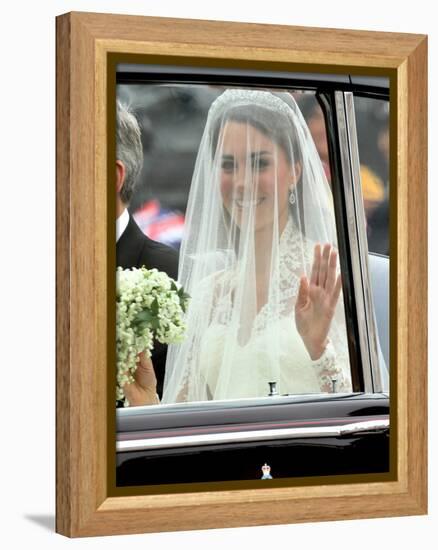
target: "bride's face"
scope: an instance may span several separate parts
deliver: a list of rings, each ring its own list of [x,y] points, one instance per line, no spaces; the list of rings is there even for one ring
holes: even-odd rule
[[[219,137],[220,151],[220,186],[223,203],[234,222],[240,227],[248,217],[250,210],[254,208],[254,222],[255,230],[271,229],[277,216],[280,233],[286,225],[288,216],[290,187],[296,183],[296,178],[283,148],[250,124],[232,121],[228,121],[224,126]]]

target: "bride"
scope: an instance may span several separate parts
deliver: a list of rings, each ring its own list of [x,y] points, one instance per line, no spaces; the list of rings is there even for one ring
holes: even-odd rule
[[[210,108],[196,163],[188,202],[185,233],[180,252],[179,281],[191,297],[186,319],[188,335],[182,344],[168,347],[163,403],[267,396],[270,382],[276,382],[279,394],[290,394],[351,391],[351,384],[347,337],[337,258],[335,223],[331,192],[310,133],[295,101],[290,94],[242,89],[228,89],[214,101]]]

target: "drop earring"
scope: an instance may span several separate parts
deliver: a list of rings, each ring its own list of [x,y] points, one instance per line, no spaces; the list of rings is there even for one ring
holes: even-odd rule
[[[292,184],[290,187],[289,203],[292,205],[294,205],[296,201],[295,193],[294,191],[294,187]]]

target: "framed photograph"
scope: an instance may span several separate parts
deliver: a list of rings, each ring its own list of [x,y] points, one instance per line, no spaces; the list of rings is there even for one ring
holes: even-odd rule
[[[427,513],[427,37],[419,35],[80,13],[70,13],[57,17],[57,531],[70,537],[422,514]]]

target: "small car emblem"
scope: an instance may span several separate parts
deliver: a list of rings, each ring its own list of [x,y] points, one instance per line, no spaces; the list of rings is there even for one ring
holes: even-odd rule
[[[262,479],[273,479],[272,475],[270,474],[271,468],[266,462],[261,468],[263,474],[261,478]]]

